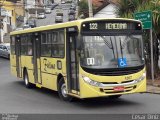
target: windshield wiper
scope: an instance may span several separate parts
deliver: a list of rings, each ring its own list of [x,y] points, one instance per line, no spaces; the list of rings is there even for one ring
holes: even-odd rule
[[[113,45],[112,47],[111,45],[107,40],[105,37],[101,36],[100,36],[104,41],[107,46],[111,49],[113,49]]]
[[[106,45],[111,49],[113,49],[113,48],[106,38],[103,36],[102,36],[98,33],[97,33],[99,37],[101,37]]]
[[[110,38],[111,43],[112,47],[112,51],[114,56],[114,59],[116,59],[113,47],[113,43],[111,37]]]
[[[99,36],[103,39],[104,43],[111,49],[112,49],[113,54],[114,58],[115,59],[116,59],[114,50],[113,43],[110,35],[110,39],[111,45],[106,38],[102,36],[98,33],[97,32],[98,36]]]
[[[123,53],[122,48],[123,50],[121,39],[119,36],[120,44],[121,52],[122,58],[123,60]]]

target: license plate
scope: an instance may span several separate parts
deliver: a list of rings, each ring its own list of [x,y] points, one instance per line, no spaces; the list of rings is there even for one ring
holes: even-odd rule
[[[119,87],[114,87],[114,91],[124,91],[124,86],[117,86]]]

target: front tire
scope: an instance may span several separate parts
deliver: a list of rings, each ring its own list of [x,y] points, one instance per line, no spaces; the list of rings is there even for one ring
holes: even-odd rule
[[[72,97],[67,94],[67,90],[66,85],[63,78],[61,78],[58,84],[58,92],[60,99],[64,100],[65,101],[71,101],[72,99]]]
[[[29,80],[28,74],[26,70],[25,71],[23,77],[24,83],[27,89],[28,88],[32,88],[33,86],[34,85],[30,83]]]

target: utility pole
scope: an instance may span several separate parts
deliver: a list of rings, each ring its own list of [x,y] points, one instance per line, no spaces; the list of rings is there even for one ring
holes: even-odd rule
[[[89,13],[89,17],[93,17],[93,13],[92,4],[92,0],[88,0]]]
[[[151,39],[150,43],[151,55],[151,72],[152,84],[154,83],[154,64],[153,61],[154,63],[153,59],[154,61],[153,52],[153,37],[152,33],[153,35],[152,31],[152,27],[150,30],[150,41]]]
[[[2,41],[2,35],[1,31],[3,27],[3,18],[1,13],[2,11],[2,7],[4,3],[5,0],[1,1],[0,2],[0,44]]]

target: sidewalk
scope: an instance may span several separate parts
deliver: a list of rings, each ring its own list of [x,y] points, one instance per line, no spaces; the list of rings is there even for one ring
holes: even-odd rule
[[[152,85],[152,80],[147,80],[147,93],[160,94],[160,79],[157,79],[157,81],[156,79]]]

